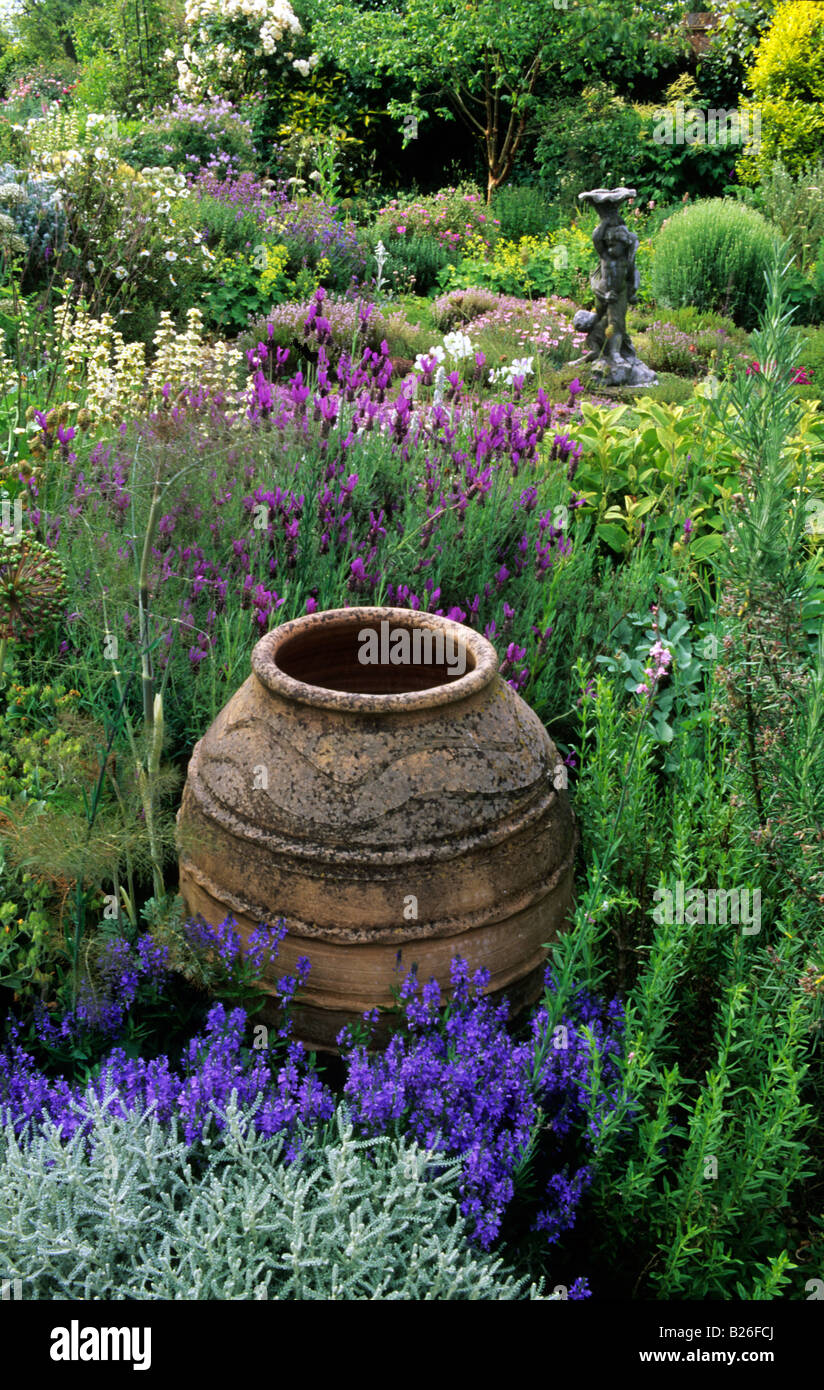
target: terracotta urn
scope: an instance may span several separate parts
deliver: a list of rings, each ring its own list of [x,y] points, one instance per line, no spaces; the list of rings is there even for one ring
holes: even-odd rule
[[[252,651],[252,672],[194,748],[178,818],[181,892],[189,910],[216,924],[232,913],[245,937],[257,924],[284,918],[288,931],[275,964],[277,976],[293,972],[299,955],[310,958],[311,974],[293,1013],[294,1035],[311,1047],[334,1050],[340,1028],[375,1007],[393,1008],[393,990],[414,964],[423,983],[435,976],[447,998],[452,957],[490,970],[489,992],[506,993],[514,1011],[540,996],[547,945],[561,928],[571,903],[576,828],[566,792],[565,769],[539,718],[498,674],[498,657],[491,643],[466,626],[426,613],[406,609],[353,607],[310,614],[269,631]],[[273,997],[263,1020],[278,1018],[272,981],[265,981]]]

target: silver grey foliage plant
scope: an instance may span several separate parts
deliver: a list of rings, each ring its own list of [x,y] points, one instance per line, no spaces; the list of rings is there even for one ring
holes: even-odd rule
[[[454,1192],[459,1161],[440,1158],[441,1173],[431,1177],[432,1155],[404,1139],[356,1139],[344,1108],[337,1111],[328,1144],[307,1142],[299,1162],[284,1162],[282,1139],[259,1136],[233,1096],[220,1134],[213,1123],[194,1150],[183,1142],[179,1122],[162,1126],[149,1111],[122,1117],[109,1115],[106,1102],[96,1103],[91,1139],[78,1131],[67,1143],[52,1124],[28,1140],[18,1139],[9,1124],[0,1133],[0,1278],[21,1281],[23,1299],[148,1300],[553,1300],[559,1296],[511,1275],[497,1258],[470,1249]]]

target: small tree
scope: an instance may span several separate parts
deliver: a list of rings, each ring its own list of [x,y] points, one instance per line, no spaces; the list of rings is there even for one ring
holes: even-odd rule
[[[393,0],[377,9],[367,0],[304,0],[302,11],[311,21],[311,38],[314,49],[354,75],[379,82],[382,73],[410,85],[409,99],[392,101],[389,112],[403,121],[406,144],[425,115],[424,102],[434,102],[436,114],[460,118],[481,144],[487,173],[487,201],[509,175],[537,100],[537,85],[568,85],[613,64],[620,70],[656,70],[666,6],[659,0],[485,0]]]

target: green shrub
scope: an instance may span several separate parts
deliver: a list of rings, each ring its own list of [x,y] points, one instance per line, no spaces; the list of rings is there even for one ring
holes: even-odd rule
[[[742,158],[737,167],[740,178],[747,183],[755,183],[768,172],[774,159],[780,155],[790,172],[797,172],[819,155],[824,143],[824,7],[815,0],[787,0],[776,9],[769,28],[760,41],[749,75],[753,103],[742,103],[743,111],[760,114],[760,138],[756,147]]]
[[[738,0],[715,0],[713,7],[713,28],[709,36],[709,45],[697,66],[696,79],[701,97],[714,108],[733,108],[746,84],[746,72],[752,63],[755,50],[775,8],[777,0],[749,0],[745,6]]]
[[[11,163],[18,167],[31,157],[31,146],[26,133],[17,123],[13,123],[5,119],[0,119],[0,163]]]
[[[681,376],[662,370],[658,372],[658,385],[650,389],[650,395],[655,402],[661,405],[684,405],[693,398],[693,382]],[[638,388],[624,394],[620,389],[616,394],[619,400],[624,399],[633,400],[638,398]]]
[[[721,314],[700,310],[693,305],[686,305],[681,307],[667,309],[667,322],[686,333],[696,334],[703,330],[723,331],[744,342],[744,336],[731,319]],[[648,312],[643,318],[644,328],[648,326],[651,317],[656,317]]]
[[[824,237],[824,161],[820,159],[810,163],[794,175],[781,159],[775,159],[756,190],[745,189],[741,190],[745,200],[776,225],[788,243],[789,252],[794,256],[799,270],[806,274],[815,260],[817,248]]]
[[[722,141],[679,143],[673,139],[658,143],[654,137],[669,102],[681,99],[700,110],[703,102],[692,84],[682,80],[668,89],[664,105],[630,104],[607,86],[597,83],[585,89],[581,96],[561,102],[554,99],[536,117],[542,129],[536,151],[542,186],[553,193],[569,211],[577,205],[577,194],[586,188],[627,184],[637,189],[639,203],[645,207],[651,202],[675,202],[685,194],[710,196],[722,193],[734,173],[735,155],[732,145]],[[670,112],[674,126],[675,111]]]
[[[559,209],[550,203],[539,188],[532,186],[504,185],[495,191],[492,201],[492,211],[500,224],[500,237],[515,240],[525,236],[541,236],[558,225]]]
[[[387,235],[384,243],[388,252],[387,277],[399,290],[425,295],[437,285],[440,273],[457,259],[457,253],[452,251],[433,236],[424,234],[415,234],[411,236]]]
[[[753,328],[766,301],[765,274],[778,234],[758,212],[732,200],[711,199],[683,209],[668,221],[655,240],[652,274],[652,288],[656,302],[669,309],[690,305],[700,310],[710,310],[728,315],[744,328]]]
[[[42,1299],[478,1300],[548,1299],[542,1287],[514,1278],[498,1259],[470,1250],[454,1193],[459,1161],[440,1161],[441,1176],[429,1176],[431,1157],[406,1140],[355,1140],[342,1111],[328,1147],[316,1138],[298,1163],[283,1162],[283,1140],[260,1137],[232,1101],[221,1136],[187,1148],[176,1120],[170,1130],[147,1114],[113,1118],[99,1104],[89,1144],[78,1134],[63,1143],[53,1126],[28,1143],[16,1140],[10,1124],[0,1136],[0,1240],[4,1253],[4,1278],[21,1279],[25,1298]]]
[[[554,95],[536,114],[536,124],[542,131],[536,146],[536,161],[542,186],[553,194],[569,210],[577,205],[577,194],[584,189],[600,186],[610,187],[629,181],[629,173],[636,170],[642,117],[610,88],[601,82],[585,88],[580,96],[560,100]]]
[[[447,290],[486,288],[497,293],[522,297],[555,295],[579,300],[589,298],[589,277],[597,264],[590,234],[576,223],[540,237],[524,236],[515,241],[500,238],[491,249],[479,239],[469,242],[457,266],[449,266],[440,277],[441,287]]]

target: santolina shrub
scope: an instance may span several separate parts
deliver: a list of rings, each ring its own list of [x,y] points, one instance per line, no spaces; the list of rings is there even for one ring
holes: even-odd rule
[[[755,327],[766,302],[765,275],[779,234],[760,213],[733,200],[711,199],[683,208],[664,224],[656,240],[652,272],[652,287],[655,300],[668,309],[692,304],[697,310],[709,310],[726,314],[748,331]]]
[[[430,1156],[408,1139],[357,1141],[342,1111],[338,1113],[329,1143],[316,1142],[299,1164],[286,1163],[282,1141],[255,1133],[252,1110],[231,1100],[222,1114],[219,1146],[186,1143],[177,1117],[164,1126],[150,1110],[112,1117],[104,1099],[93,1106],[94,1140],[90,1150],[79,1134],[67,1142],[52,1126],[26,1144],[8,1127],[0,1134],[0,1230],[5,1278],[21,1280],[25,1297],[38,1299],[475,1300],[553,1299],[563,1296],[512,1276],[500,1259],[469,1248],[454,1194],[457,1164],[445,1165],[440,1175],[432,1175]],[[586,1296],[580,1284],[569,1291],[570,1298]]]

